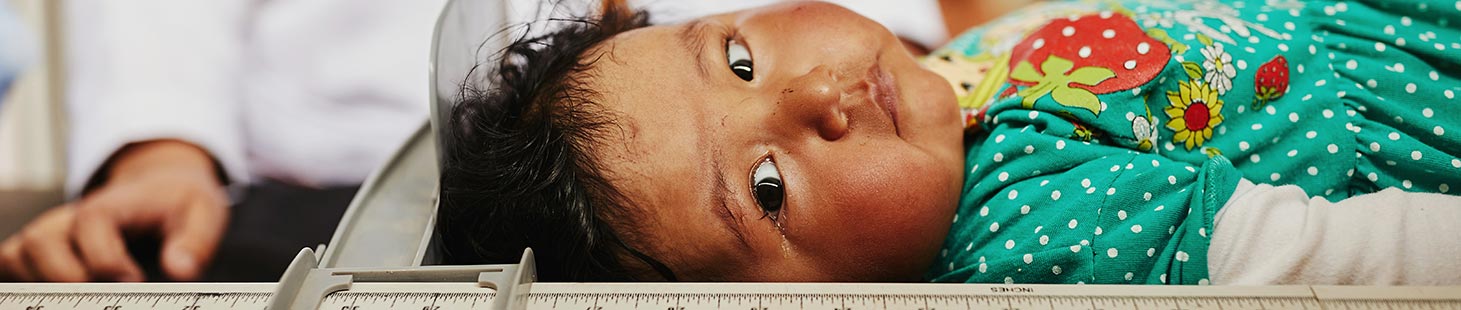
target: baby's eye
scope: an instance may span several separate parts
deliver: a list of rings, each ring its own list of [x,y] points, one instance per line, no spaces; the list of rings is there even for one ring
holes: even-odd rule
[[[749,51],[744,45],[736,40],[729,40],[727,43],[727,61],[733,73],[741,79],[748,82],[754,79],[753,69],[754,65]]]
[[[779,219],[779,213],[782,208],[784,197],[784,192],[783,183],[777,167],[774,161],[768,157],[758,164],[752,174],[752,185],[751,189],[757,203],[763,210],[764,216],[770,216],[774,222]]]

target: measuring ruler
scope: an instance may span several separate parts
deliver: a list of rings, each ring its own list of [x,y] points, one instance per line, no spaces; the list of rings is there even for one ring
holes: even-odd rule
[[[1006,309],[1010,310],[1221,309],[1461,309],[1461,287],[1385,287],[1295,286],[1242,287],[1204,286],[1061,285],[781,283],[536,283],[532,250],[527,249],[518,265],[424,266],[400,268],[320,268],[313,250],[303,249],[278,283],[0,284],[0,310],[50,310],[75,309],[126,310],[161,309],[201,310],[210,309],[314,309],[367,310],[386,309],[437,310],[460,309],[528,310],[618,310],[622,309],[709,310],[941,310]]]
[[[1346,287],[1342,286],[1198,287],[1098,285],[860,284],[689,283],[535,283],[525,297],[525,309],[605,310],[634,309],[694,310],[699,309],[776,310],[798,309],[850,310],[907,309],[914,310],[1001,309],[1461,309],[1461,287]],[[265,309],[275,283],[188,283],[184,284],[0,284],[0,309],[37,310],[86,309],[116,310],[165,309],[199,310],[212,309]],[[318,309],[363,310],[386,309],[438,310],[491,308],[496,293],[471,283],[358,283],[348,291],[330,294],[321,301]]]

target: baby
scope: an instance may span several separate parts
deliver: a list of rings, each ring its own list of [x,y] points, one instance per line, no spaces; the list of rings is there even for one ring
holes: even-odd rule
[[[1461,221],[1461,197],[1383,189],[1446,193],[1461,180],[1461,139],[1443,132],[1461,123],[1461,106],[1451,100],[1458,89],[1457,30],[1442,26],[1458,12],[1438,0],[1413,4],[1277,1],[1248,8],[1237,2],[1128,1],[1048,3],[974,30],[920,62],[885,28],[836,5],[812,2],[791,3],[707,17],[680,25],[647,26],[645,16],[608,5],[602,17],[510,45],[487,90],[468,89],[447,127],[438,233],[448,264],[514,262],[525,246],[537,251],[541,278],[548,281],[901,281],[1061,283],[1461,283],[1461,238],[1453,225]]]

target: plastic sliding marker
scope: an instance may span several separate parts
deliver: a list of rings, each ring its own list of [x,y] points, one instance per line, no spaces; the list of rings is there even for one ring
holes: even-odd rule
[[[534,256],[531,249],[525,249],[519,264],[447,266],[431,266],[392,268],[345,268],[325,269],[317,268],[319,259],[311,249],[307,248],[301,250],[288,268],[269,300],[267,309],[318,309],[321,302],[332,293],[350,289],[356,282],[406,283],[453,282],[475,282],[478,286],[495,289],[495,296],[510,296],[507,298],[492,298],[492,309],[503,310],[524,310],[523,299],[536,277]]]

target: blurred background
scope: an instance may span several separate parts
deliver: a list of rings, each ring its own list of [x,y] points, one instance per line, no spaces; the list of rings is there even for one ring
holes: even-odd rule
[[[41,211],[58,204],[63,201],[64,163],[64,119],[62,115],[61,90],[61,79],[58,60],[44,57],[59,49],[60,30],[57,21],[58,1],[38,0],[0,0],[0,95],[0,141],[0,236],[8,236]]]

